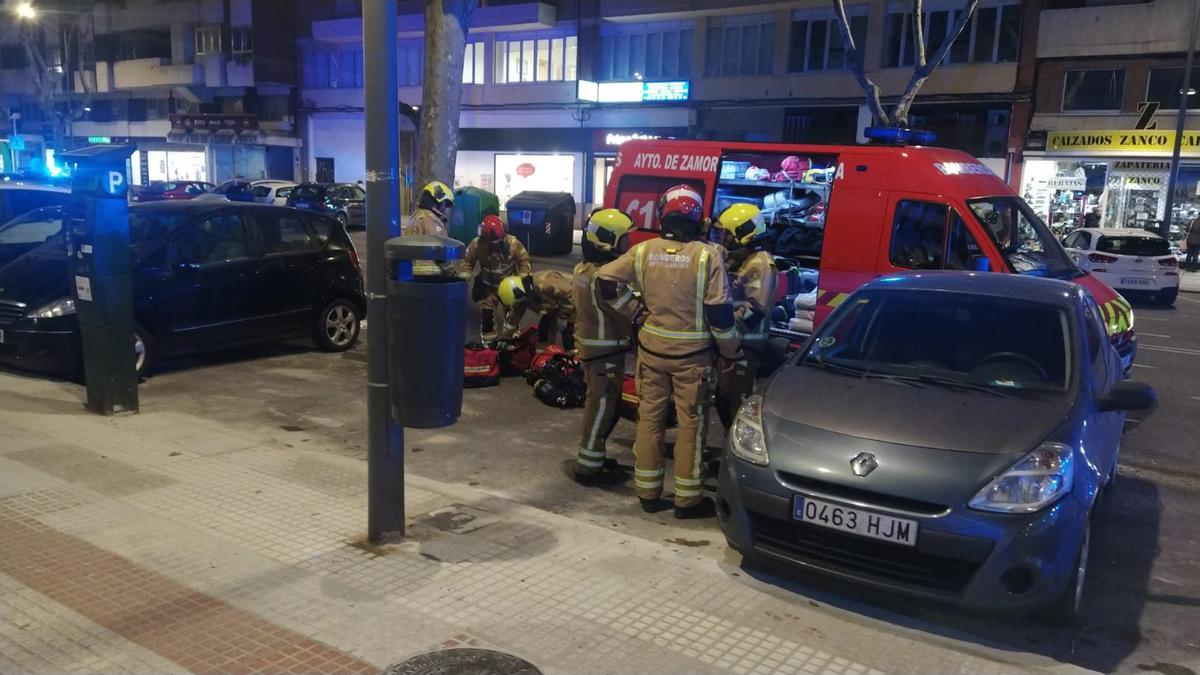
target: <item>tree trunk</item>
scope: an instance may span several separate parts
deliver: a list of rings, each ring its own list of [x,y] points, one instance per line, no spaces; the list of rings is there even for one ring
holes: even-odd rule
[[[917,95],[924,84],[944,59],[953,44],[963,31],[978,7],[979,0],[968,0],[959,18],[950,31],[931,59],[914,68],[913,74],[908,84],[895,105],[891,117],[895,125],[903,127],[908,126],[910,109]],[[922,61],[924,52],[922,47]]]
[[[422,104],[420,109],[419,152],[416,170],[418,187],[435,179],[452,186],[458,143],[464,54],[470,18],[477,4],[477,0],[426,0],[425,17],[425,61],[423,75]]]
[[[854,41],[845,9],[843,0],[833,0],[838,27],[845,47],[845,57],[848,61],[851,72],[867,96],[867,104],[872,114],[874,124],[885,125],[889,124],[890,120],[881,103],[879,87],[866,76],[859,47]]]

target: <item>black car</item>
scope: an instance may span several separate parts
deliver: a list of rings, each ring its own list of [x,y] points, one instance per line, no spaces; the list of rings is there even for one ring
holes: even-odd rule
[[[28,252],[59,236],[62,230],[63,206],[47,206],[34,209],[16,217],[0,226],[0,268]]]
[[[365,227],[365,192],[359,185],[348,183],[334,183],[330,184],[312,183],[302,183],[294,188],[287,199],[287,205],[296,208],[331,214],[346,227]]]
[[[355,344],[366,308],[360,262],[344,227],[331,218],[276,206],[219,202],[176,201],[132,205],[129,210],[133,265],[135,336],[139,372],[147,372],[159,358],[182,353],[217,350],[244,343],[308,336],[324,351],[343,351]],[[48,241],[0,269],[0,363],[67,376],[77,375],[81,366],[80,338],[67,268],[67,247],[61,237]]]

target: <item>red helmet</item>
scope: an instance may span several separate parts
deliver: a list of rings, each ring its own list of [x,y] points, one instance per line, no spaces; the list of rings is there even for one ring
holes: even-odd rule
[[[487,242],[497,242],[503,239],[506,234],[506,228],[504,222],[496,215],[489,214],[485,216],[482,221],[480,233],[481,238]]]
[[[680,184],[667,189],[660,195],[657,206],[657,214],[660,225],[668,219],[683,220],[699,226],[702,221],[703,198],[697,190],[688,184]]]

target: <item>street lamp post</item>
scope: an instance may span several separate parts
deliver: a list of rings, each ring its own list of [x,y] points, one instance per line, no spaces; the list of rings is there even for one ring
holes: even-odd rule
[[[1164,215],[1160,225],[1160,235],[1169,240],[1174,202],[1174,196],[1178,175],[1182,145],[1190,96],[1195,93],[1191,86],[1191,76],[1193,68],[1194,55],[1198,34],[1200,34],[1200,0],[1192,0],[1192,11],[1186,58],[1180,92],[1180,101],[1178,106],[1176,130],[1167,184]]]

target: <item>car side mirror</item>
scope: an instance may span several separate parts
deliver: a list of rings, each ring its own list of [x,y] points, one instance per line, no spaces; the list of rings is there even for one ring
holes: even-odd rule
[[[991,268],[990,259],[985,256],[977,256],[971,259],[971,269],[978,272],[990,272]]]
[[[1157,404],[1157,396],[1155,390],[1147,384],[1134,381],[1122,381],[1113,385],[1107,394],[1099,398],[1098,402],[1099,408],[1102,412],[1117,411],[1140,411],[1152,409]]]

